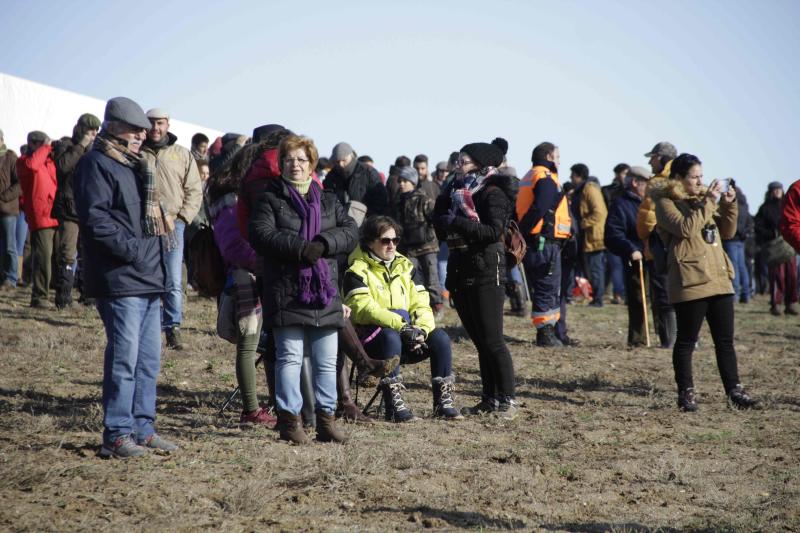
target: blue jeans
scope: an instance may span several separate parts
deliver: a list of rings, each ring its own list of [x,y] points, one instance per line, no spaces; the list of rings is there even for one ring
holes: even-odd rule
[[[735,275],[733,282],[733,286],[736,298],[741,301],[746,302],[750,300],[750,280],[745,257],[744,248],[744,242],[739,240],[727,240],[723,242],[723,248],[728,255],[733,265]]]
[[[17,219],[18,217],[14,215],[4,215],[0,217],[0,283],[6,281],[16,287],[18,277],[18,259],[16,233]]]
[[[27,239],[28,231],[28,226],[26,218],[24,212],[21,211],[17,218],[16,231],[16,239],[17,253],[18,257],[22,257],[24,254],[25,244]]]
[[[98,298],[96,304],[106,332],[107,342],[104,357],[104,370],[102,400],[104,412],[104,428],[103,439],[106,444],[112,444],[119,437],[133,434],[136,440],[141,442],[154,433],[154,423],[156,415],[156,382],[160,367],[161,340],[160,331],[160,295],[155,295],[113,298]]]
[[[606,267],[611,281],[613,294],[615,296],[625,297],[625,273],[622,259],[618,255],[611,253],[606,253]]]
[[[303,403],[300,386],[300,377],[305,345],[309,343],[314,385],[315,408],[324,410],[329,414],[334,412],[337,399],[336,376],[336,364],[338,348],[338,331],[334,328],[323,328],[307,326],[273,327],[276,352],[275,370],[276,380],[275,386],[277,409],[296,415],[300,413]]]
[[[448,377],[452,372],[452,351],[450,338],[443,329],[437,328],[430,332],[425,342],[428,348],[412,353],[403,349],[401,338],[398,332],[390,328],[384,327],[374,338],[365,344],[365,351],[371,358],[384,360],[399,355],[401,356],[401,364],[415,364],[426,359],[430,360],[431,377]],[[400,372],[399,365],[391,376],[397,376]]]
[[[585,252],[585,259],[588,277],[593,291],[593,298],[592,305],[602,307],[605,288],[605,251],[600,251],[592,252]]]
[[[163,309],[162,328],[166,329],[180,326],[182,321],[183,294],[182,287],[182,270],[185,223],[180,220],[175,220],[175,234],[176,246],[171,250],[165,251],[165,263],[167,279],[167,291],[163,297]]]
[[[439,242],[439,251],[437,255],[439,281],[440,287],[444,288],[446,279],[448,259],[449,255],[449,250],[446,242]]]

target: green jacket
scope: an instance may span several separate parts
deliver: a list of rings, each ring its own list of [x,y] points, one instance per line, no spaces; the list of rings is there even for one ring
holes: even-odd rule
[[[373,257],[359,245],[349,256],[350,267],[345,275],[344,282],[345,304],[352,309],[351,320],[354,324],[365,325],[376,325],[393,329],[399,331],[406,323],[404,319],[392,310],[404,310],[408,312],[413,325],[422,329],[427,336],[435,327],[434,317],[430,306],[429,295],[424,286],[414,282],[415,270],[410,260],[398,253],[389,268]]]

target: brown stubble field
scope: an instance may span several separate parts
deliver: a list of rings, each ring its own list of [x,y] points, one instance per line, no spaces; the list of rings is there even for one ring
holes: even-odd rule
[[[100,400],[104,335],[95,310],[81,307],[61,312],[27,308],[28,291],[0,294],[0,530],[17,531],[376,530],[695,531],[800,531],[800,349],[800,319],[768,316],[764,299],[737,308],[737,345],[743,382],[764,401],[764,411],[740,412],[727,408],[706,328],[694,363],[701,410],[691,415],[676,411],[670,352],[658,349],[625,350],[625,311],[622,305],[596,310],[577,304],[570,306],[571,334],[583,342],[580,348],[544,351],[531,345],[532,331],[527,319],[506,317],[506,336],[515,361],[522,414],[512,422],[483,418],[447,423],[427,418],[431,410],[427,363],[405,369],[409,403],[422,420],[402,426],[380,422],[370,426],[348,426],[352,441],[344,446],[314,444],[300,448],[279,442],[274,431],[237,429],[239,402],[220,416],[217,410],[235,386],[233,347],[214,336],[215,308],[211,301],[189,296],[184,327],[185,351],[163,354],[158,406],[158,429],[181,445],[180,453],[125,462],[98,458],[102,415]],[[476,353],[450,309],[444,322],[454,339],[458,405],[474,403],[479,393]],[[371,392],[361,389],[362,404]]]

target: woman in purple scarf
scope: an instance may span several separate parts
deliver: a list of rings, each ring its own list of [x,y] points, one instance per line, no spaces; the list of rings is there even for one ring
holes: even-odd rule
[[[290,135],[282,141],[278,151],[282,178],[271,183],[254,207],[250,225],[250,243],[264,261],[263,288],[263,325],[273,330],[276,347],[276,400],[278,411],[278,424],[281,439],[300,444],[308,441],[299,416],[301,410],[300,373],[305,348],[310,352],[314,376],[314,389],[317,424],[317,440],[325,442],[344,442],[345,437],[335,425],[336,387],[337,329],[343,327],[342,304],[338,290],[337,254],[347,254],[355,247],[358,237],[358,227],[332,193],[324,191],[311,174],[318,160],[318,152],[311,138]]]

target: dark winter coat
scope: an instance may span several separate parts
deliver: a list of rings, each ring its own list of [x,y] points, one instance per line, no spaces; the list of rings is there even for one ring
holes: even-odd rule
[[[777,199],[771,196],[760,207],[755,217],[754,226],[757,244],[762,245],[773,239],[779,235],[779,224],[782,212],[782,199]]]
[[[17,216],[19,213],[19,199],[21,195],[21,190],[16,171],[16,167],[17,155],[11,150],[6,150],[0,157],[0,216]]]
[[[73,177],[74,197],[82,245],[85,297],[118,297],[152,295],[166,292],[169,288],[165,268],[163,242],[161,237],[144,236],[142,225],[143,197],[144,193],[141,180],[132,169],[93,149],[85,154],[79,161]]]
[[[445,187],[437,200],[434,212],[434,218],[438,235],[454,234],[463,238],[464,248],[450,246],[446,283],[447,290],[451,290],[478,285],[504,285],[506,281],[506,269],[505,248],[500,240],[515,209],[519,180],[511,176],[497,174],[486,178],[486,184],[473,195],[473,200],[480,222],[461,216],[456,216],[448,227],[443,227],[442,218],[451,208],[451,200],[450,195],[452,183]]]
[[[432,221],[434,202],[422,189],[416,189],[408,193],[399,193],[392,211],[392,216],[401,226],[403,230],[400,246],[400,253],[410,257],[416,257],[430,253],[438,253],[438,241],[435,234]]]
[[[754,227],[753,217],[749,214],[749,208],[746,197],[740,188],[736,187],[736,199],[738,206],[737,230],[733,240],[744,242],[753,235]]]
[[[63,138],[54,145],[54,158],[57,174],[57,189],[51,216],[60,221],[78,222],[78,218],[74,201],[73,180],[75,169],[79,160],[86,151],[85,147],[69,138]]]
[[[357,161],[352,172],[349,176],[344,175],[345,170],[336,165],[326,176],[324,182],[325,189],[333,192],[347,210],[351,201],[357,201],[366,205],[367,209],[366,217],[386,213],[388,208],[388,199],[386,187],[383,183],[376,169]]]
[[[325,244],[324,256],[329,267],[332,281],[337,287],[337,295],[325,309],[316,309],[300,302],[298,280],[302,252],[307,243],[300,235],[301,220],[293,206],[287,183],[279,179],[270,182],[266,190],[254,205],[249,229],[250,243],[255,251],[263,258],[264,268],[262,279],[263,287],[263,313],[265,327],[293,326],[342,327],[343,321],[341,296],[338,292],[339,276],[336,255],[349,253],[356,245],[358,238],[358,227],[332,192],[323,192],[321,199],[321,231],[319,236]],[[317,183],[312,183],[311,187],[318,187]]]
[[[606,220],[604,240],[607,249],[621,258],[624,262],[630,259],[631,254],[636,251],[643,252],[644,246],[637,233],[636,227],[637,215],[642,199],[628,189],[623,195],[619,196],[612,203]]]

